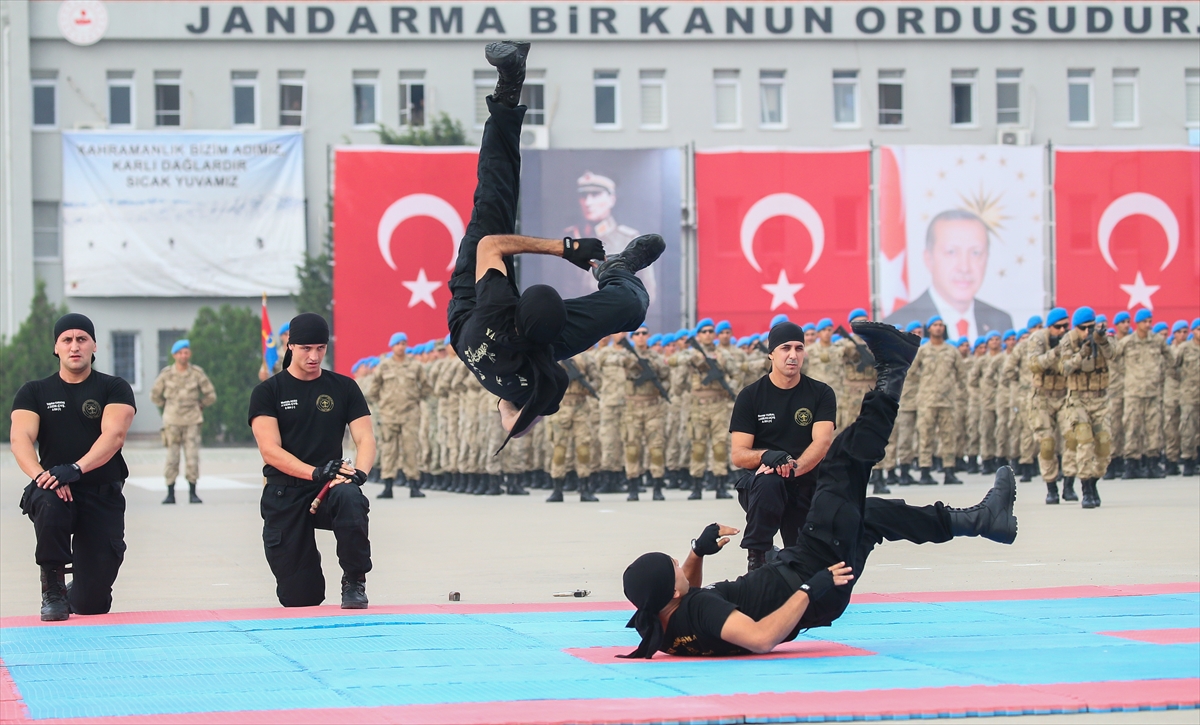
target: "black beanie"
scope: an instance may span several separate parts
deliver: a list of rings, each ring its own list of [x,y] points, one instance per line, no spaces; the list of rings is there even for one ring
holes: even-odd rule
[[[772,353],[779,345],[789,342],[799,342],[803,343],[805,339],[805,334],[803,328],[795,323],[791,322],[783,322],[770,329],[768,340],[768,354]]]
[[[58,337],[64,332],[70,330],[84,330],[95,341],[96,337],[92,321],[84,315],[77,313],[67,313],[58,319],[54,327],[54,340],[57,341]]]
[[[554,288],[547,285],[538,284],[530,286],[519,297],[515,312],[518,335],[536,345],[548,345],[558,338],[566,324],[566,307],[560,295]]]
[[[643,639],[636,650],[620,657],[651,659],[661,646],[664,634],[658,614],[673,598],[675,591],[675,579],[674,564],[669,556],[659,551],[641,555],[627,568],[623,576],[624,593],[629,601],[637,607],[637,611],[626,625],[635,628]]]
[[[314,313],[302,313],[291,320],[289,327],[289,344],[302,345],[315,345],[328,344],[330,333],[328,324],[322,316]]]

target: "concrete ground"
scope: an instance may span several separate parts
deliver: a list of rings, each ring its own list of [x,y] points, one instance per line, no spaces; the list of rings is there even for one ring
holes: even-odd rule
[[[372,604],[443,603],[454,590],[464,603],[553,602],[553,593],[585,588],[596,602],[622,600],[620,576],[627,563],[646,550],[662,550],[682,558],[691,539],[713,520],[741,528],[745,516],[735,501],[686,501],[684,492],[668,491],[666,502],[626,502],[624,494],[603,496],[600,503],[543,504],[544,491],[525,497],[480,497],[432,492],[424,499],[373,500],[381,486],[369,484],[363,490],[372,497],[371,530],[374,566],[366,587]],[[1020,526],[1017,543],[1008,547],[977,539],[958,540],[944,545],[885,544],[875,551],[855,592],[886,592],[1001,589],[1085,585],[1145,584],[1200,581],[1200,479],[1175,477],[1157,481],[1101,482],[1102,508],[1084,511],[1076,504],[1045,505],[1042,483],[1019,484],[1016,508]],[[205,449],[202,453],[201,505],[186,504],[186,488],[177,506],[161,505],[164,449],[134,443],[124,450],[131,472],[126,488],[128,553],[115,589],[114,611],[275,607],[274,581],[264,560],[258,507],[261,461],[254,448]],[[17,507],[26,480],[6,449],[0,456],[0,616],[35,614],[40,602],[32,527]],[[991,479],[975,475],[962,486],[907,487],[892,495],[918,505],[941,500],[952,506],[970,506],[982,499]],[[1018,722],[1200,723],[1200,710],[1076,716],[1022,717]],[[745,556],[734,544],[708,561],[706,580],[732,578],[744,572]],[[318,532],[326,572],[329,603],[337,601],[339,576],[331,533]]]

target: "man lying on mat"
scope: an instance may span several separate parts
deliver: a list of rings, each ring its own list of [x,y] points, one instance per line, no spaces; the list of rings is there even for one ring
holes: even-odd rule
[[[1018,525],[1013,513],[1016,491],[1012,470],[1006,466],[997,473],[994,486],[979,504],[967,509],[950,508],[940,502],[924,507],[907,506],[903,501],[866,497],[866,489],[872,466],[882,459],[896,415],[904,379],[919,346],[918,338],[883,323],[855,322],[852,329],[865,341],[876,358],[877,386],[865,396],[858,419],[835,439],[819,468],[816,492],[796,544],[782,550],[772,562],[739,578],[702,587],[703,556],[718,552],[738,529],[711,523],[696,541],[683,564],[663,553],[646,553],[634,561],[624,572],[624,593],[638,609],[627,626],[636,628],[642,639],[638,648],[625,657],[650,659],[657,651],[686,656],[717,656],[769,652],[779,644],[794,639],[802,629],[831,625],[847,609],[855,579],[873,548],[884,540],[906,540],[917,544],[946,542],[957,536],[980,536],[1009,545],[1015,540]]]

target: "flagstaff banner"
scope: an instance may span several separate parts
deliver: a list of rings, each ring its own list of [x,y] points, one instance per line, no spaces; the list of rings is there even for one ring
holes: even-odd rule
[[[338,147],[335,152],[334,205],[334,322],[337,345],[337,370],[348,374],[355,359],[386,352],[388,339],[394,332],[403,331],[414,344],[447,335],[446,311],[451,295],[448,284],[462,236],[471,216],[476,179],[477,149],[461,147]]]
[[[765,330],[773,314],[784,313],[800,323],[831,317],[844,324],[846,312],[856,307],[869,307],[869,217],[870,151],[865,148],[826,151],[782,150],[729,150],[697,151],[695,161],[699,266],[697,316],[731,320],[737,336]]]
[[[1044,246],[1045,242],[1044,151],[1041,147],[982,146],[893,146],[880,148],[879,199],[878,301],[885,321],[899,326],[941,315],[951,337],[975,337],[1024,325],[1029,316],[1043,313],[1046,300]]]
[[[303,134],[294,132],[124,132],[63,132],[62,244],[65,294],[70,297],[248,297],[292,294],[298,290],[296,267],[303,262],[306,245]]]
[[[1112,150],[1059,148],[1055,150],[1056,264],[1057,303],[1070,308],[1087,304],[1110,316],[1121,310],[1150,309],[1158,320],[1194,319],[1200,312],[1200,148],[1157,148]]]
[[[675,330],[681,323],[681,241],[680,218],[681,190],[681,151],[674,148],[633,150],[563,150],[527,151],[522,154],[521,202],[521,233],[555,240],[564,236],[600,238],[609,254],[620,252],[634,237],[648,232],[662,235],[667,249],[654,265],[638,273],[651,299],[645,323],[654,331]],[[522,289],[534,284],[547,284],[556,288],[564,298],[581,297],[597,290],[597,283],[591,274],[555,257],[522,254],[518,275]]]

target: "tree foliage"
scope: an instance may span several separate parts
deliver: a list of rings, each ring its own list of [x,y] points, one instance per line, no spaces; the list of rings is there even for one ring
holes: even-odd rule
[[[249,309],[224,304],[217,311],[207,305],[199,310],[189,335],[194,362],[204,370],[213,384],[218,397],[216,403],[204,411],[203,439],[207,443],[238,443],[252,440],[252,434],[247,422],[250,394],[259,381],[257,375],[261,362],[261,318]]]
[[[59,360],[53,356],[54,335],[53,331],[56,320],[68,311],[65,305],[56,306],[50,303],[46,294],[44,280],[38,280],[28,316],[11,339],[0,339],[0,438],[8,441],[11,424],[11,406],[17,390],[27,381],[44,378],[59,370]]]
[[[466,145],[466,134],[461,122],[452,118],[445,112],[440,112],[429,126],[411,127],[402,131],[392,129],[380,123],[377,132],[381,144],[392,145],[437,146]]]

